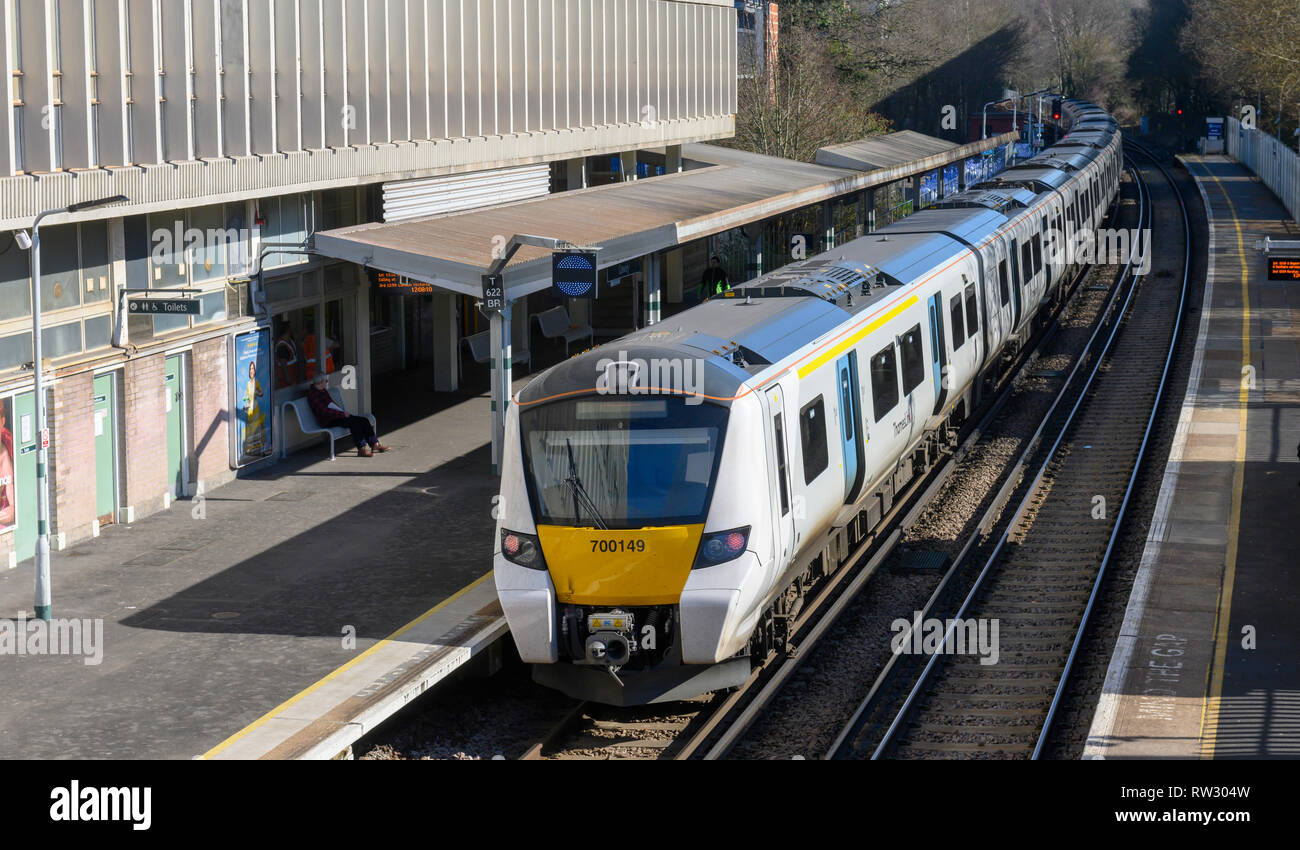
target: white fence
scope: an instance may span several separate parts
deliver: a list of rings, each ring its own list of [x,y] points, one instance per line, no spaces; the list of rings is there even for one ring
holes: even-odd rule
[[[1258,176],[1265,185],[1277,195],[1294,218],[1300,221],[1300,155],[1282,142],[1256,129],[1243,130],[1238,120],[1230,117],[1225,120],[1225,134],[1228,153]]]

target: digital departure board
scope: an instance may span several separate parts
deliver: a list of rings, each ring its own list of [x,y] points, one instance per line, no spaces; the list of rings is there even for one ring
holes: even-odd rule
[[[372,285],[377,289],[384,292],[401,295],[418,295],[431,294],[435,291],[433,285],[422,281],[415,280],[390,272],[372,269],[371,273]]]
[[[1300,257],[1275,257],[1271,256],[1267,258],[1268,264],[1268,281],[1291,281],[1300,282]]]

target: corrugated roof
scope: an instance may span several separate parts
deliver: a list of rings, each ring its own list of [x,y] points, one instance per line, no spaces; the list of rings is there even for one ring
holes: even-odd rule
[[[934,166],[900,159],[900,165],[871,172],[804,163],[703,144],[683,145],[683,159],[702,166],[674,174],[560,193],[496,207],[405,222],[367,224],[318,233],[314,243],[317,253],[408,276],[457,293],[479,294],[481,275],[492,262],[494,253],[516,234],[548,237],[579,245],[600,246],[599,265],[606,267],[874,185],[879,185]],[[525,245],[513,257],[505,271],[507,293],[512,299],[550,285],[550,251]],[[946,156],[956,158],[1008,141],[1011,133],[957,149],[948,143]]]
[[[847,143],[819,148],[814,161],[821,165],[867,171],[884,168],[890,168],[944,154],[959,146],[955,143],[913,131],[906,130],[862,139]]]

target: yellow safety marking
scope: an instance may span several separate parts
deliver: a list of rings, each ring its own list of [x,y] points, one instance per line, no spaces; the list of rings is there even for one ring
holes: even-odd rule
[[[437,612],[476,588],[493,576],[493,571],[489,572],[433,607],[324,677],[279,705],[203,754],[202,759],[211,759],[232,745],[323,686],[327,683],[424,621]]]
[[[556,590],[557,600],[562,603],[597,605],[652,605],[677,603],[694,562],[704,526],[697,524],[618,530],[539,525],[537,531],[543,555]]]
[[[878,329],[897,316],[918,303],[917,295],[913,295],[877,319],[803,366],[798,371],[798,377],[802,379],[812,372],[834,359],[855,345],[871,333]]]
[[[1240,268],[1242,311],[1242,370],[1239,376],[1239,429],[1237,438],[1223,582],[1220,589],[1215,628],[1215,651],[1210,672],[1210,685],[1202,708],[1201,739],[1201,759],[1213,759],[1216,748],[1229,634],[1231,606],[1237,558],[1246,453],[1249,392],[1249,383],[1243,379],[1250,364],[1250,308],[1248,284],[1248,268],[1245,257],[1244,236],[1236,207],[1218,177],[1207,173],[1217,186],[1229,208],[1235,230]]]

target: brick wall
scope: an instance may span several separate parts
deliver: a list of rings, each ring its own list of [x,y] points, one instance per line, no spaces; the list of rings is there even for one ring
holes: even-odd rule
[[[121,406],[123,427],[122,440],[123,466],[122,472],[123,506],[132,506],[137,519],[163,508],[163,495],[169,488],[167,465],[166,418],[164,375],[165,357],[160,353],[130,361],[125,365]]]
[[[189,402],[188,418],[190,425],[189,437],[191,493],[198,482],[203,482],[206,490],[231,480],[235,474],[230,465],[229,426],[228,349],[229,337],[219,337],[195,345],[190,359]]]
[[[93,374],[86,372],[61,379],[52,389],[50,469],[51,476],[49,484],[53,518],[51,534],[63,534],[65,546],[92,536],[96,510],[96,467],[93,404]]]

